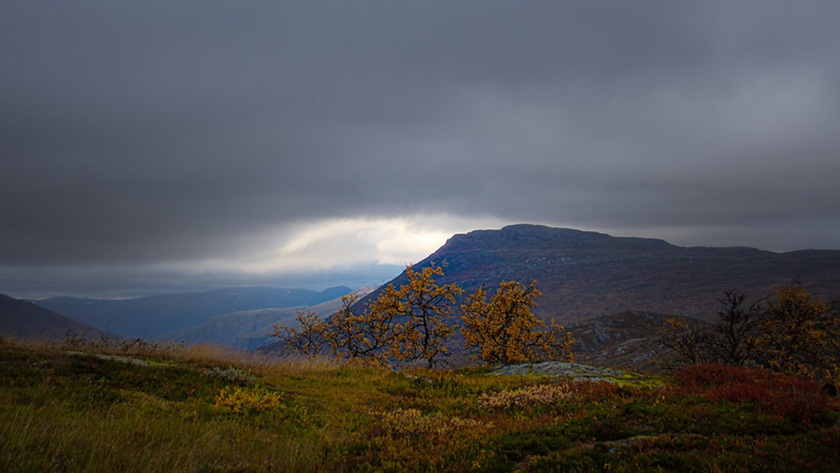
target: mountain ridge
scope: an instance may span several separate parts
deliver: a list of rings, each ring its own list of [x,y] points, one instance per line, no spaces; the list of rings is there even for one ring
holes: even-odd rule
[[[706,320],[713,317],[717,298],[724,290],[735,288],[755,298],[764,297],[780,284],[796,280],[816,294],[828,298],[840,298],[840,250],[802,250],[780,253],[748,247],[680,247],[659,239],[632,237],[616,237],[602,233],[529,224],[515,224],[496,230],[477,230],[453,236],[436,251],[415,265],[415,269],[426,267],[432,263],[445,264],[444,275],[438,283],[457,283],[469,294],[481,286],[492,293],[501,281],[514,280],[527,284],[535,279],[542,295],[534,312],[543,319],[555,318],[560,322],[566,324],[628,311],[675,314]],[[389,283],[399,286],[407,280],[404,272]],[[365,305],[378,295],[379,289],[359,303]]]
[[[768,295],[776,285],[796,280],[817,295],[829,299],[840,299],[840,251],[807,249],[779,253],[747,247],[679,247],[659,238],[615,237],[605,233],[518,223],[495,230],[477,230],[452,236],[437,250],[413,266],[418,270],[434,262],[446,265],[440,283],[458,283],[465,291],[464,298],[480,286],[492,293],[501,281],[516,280],[528,285],[534,279],[542,293],[534,312],[541,318],[572,326],[622,313],[669,314],[707,320],[713,319],[719,295],[725,290],[735,288],[754,300]],[[231,344],[252,349],[266,341],[263,330],[274,323],[293,323],[297,308],[313,307],[349,293],[351,288],[339,287],[318,291],[256,287],[240,287],[121,300],[88,299],[61,297],[38,301],[39,306],[93,327],[131,338],[183,338],[190,342]],[[381,286],[360,300],[354,309],[358,314],[386,285]],[[398,286],[406,281],[404,272],[389,282]],[[329,317],[331,309],[324,305],[320,316]],[[457,312],[450,322],[459,323]]]

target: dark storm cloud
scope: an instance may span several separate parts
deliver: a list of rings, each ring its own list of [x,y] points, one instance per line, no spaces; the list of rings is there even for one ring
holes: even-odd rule
[[[668,238],[684,244],[743,244],[774,249],[840,246],[838,126],[840,119],[839,5],[831,2],[572,2],[432,1],[170,2],[6,1],[0,8],[0,261],[6,273],[25,272],[22,268],[192,261],[221,255],[232,260],[266,242],[265,234],[305,222],[342,217],[384,217],[440,213],[572,226]]]

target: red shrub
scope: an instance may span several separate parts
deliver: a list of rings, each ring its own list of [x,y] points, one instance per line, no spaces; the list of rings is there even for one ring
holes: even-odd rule
[[[824,419],[833,406],[829,397],[820,394],[820,385],[816,382],[766,370],[714,364],[707,364],[688,367],[675,373],[676,382],[684,388],[687,394],[700,395],[713,402],[727,401],[737,403],[752,403],[759,412],[807,424]]]
[[[587,380],[573,383],[570,385],[569,392],[575,397],[593,402],[598,402],[612,400],[620,398],[626,390],[613,383],[605,381],[591,381]]]
[[[766,374],[765,370],[757,369],[753,370],[730,365],[718,364],[699,364],[686,367],[674,373],[674,376],[678,384],[690,390],[700,390],[714,386],[727,385],[752,381]]]

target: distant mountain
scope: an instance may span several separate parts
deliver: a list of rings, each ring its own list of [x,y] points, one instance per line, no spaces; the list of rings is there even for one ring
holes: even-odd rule
[[[657,239],[615,237],[600,233],[532,225],[512,225],[499,230],[481,230],[453,236],[439,250],[415,265],[415,269],[426,267],[432,262],[447,264],[441,283],[457,282],[469,294],[482,285],[491,293],[503,280],[517,280],[525,284],[535,280],[543,294],[535,311],[539,316],[566,324],[628,311],[683,315],[706,320],[714,316],[718,298],[725,289],[736,288],[754,298],[767,296],[776,285],[794,280],[801,281],[810,292],[829,298],[840,298],[840,251],[812,250],[778,253],[750,248],[679,247]],[[406,281],[404,273],[391,282],[398,286]],[[360,307],[378,295],[377,291],[360,302]]]
[[[129,338],[157,339],[168,333],[204,323],[216,316],[239,311],[316,305],[352,291],[347,287],[330,288],[322,292],[298,289],[285,289],[261,287],[242,287],[201,292],[169,294],[122,300],[87,299],[68,297],[52,298],[36,302],[40,306],[65,315],[92,326]]]
[[[342,290],[325,290],[324,295],[338,295],[337,297],[313,306],[303,307],[271,308],[236,312],[215,316],[201,324],[163,334],[160,338],[177,340],[189,343],[209,343],[251,350],[267,345],[277,340],[267,335],[272,331],[275,324],[293,326],[297,324],[295,319],[300,309],[314,312],[325,318],[330,316],[341,308],[341,297],[349,292]],[[360,289],[355,291],[362,296],[372,291],[373,287]]]
[[[25,339],[52,340],[64,339],[69,334],[80,335],[89,338],[96,338],[109,335],[102,331],[29,302],[12,298],[8,296],[0,294],[0,336]]]

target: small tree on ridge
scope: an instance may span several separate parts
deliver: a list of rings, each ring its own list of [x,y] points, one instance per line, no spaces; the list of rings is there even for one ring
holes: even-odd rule
[[[467,347],[473,349],[473,360],[493,365],[557,359],[571,360],[572,336],[563,327],[552,322],[548,326],[534,315],[531,309],[537,305],[536,300],[541,294],[534,281],[527,287],[516,281],[501,282],[498,290],[488,302],[485,289],[480,288],[468,298],[467,302],[461,306],[463,324],[461,331],[465,339]]]
[[[416,272],[410,264],[406,268],[405,273],[409,282],[397,288],[392,284],[387,285],[370,308],[372,316],[395,320],[398,324],[395,329],[397,334],[390,348],[390,356],[400,362],[408,363],[422,359],[430,369],[442,361],[448,354],[447,342],[452,336],[455,327],[447,322],[446,318],[451,315],[457,297],[464,291],[455,283],[441,285],[436,282],[436,278],[444,276],[443,267],[432,262],[429,266]]]

